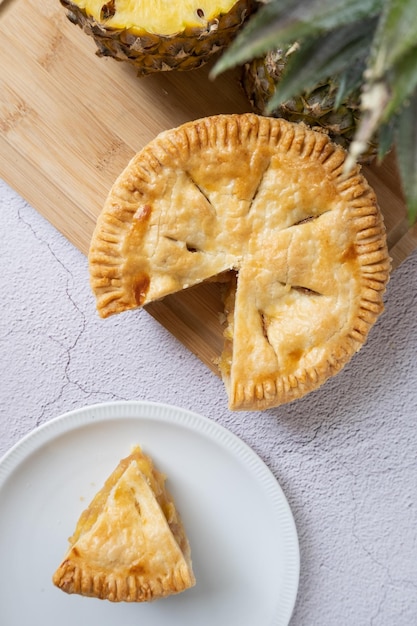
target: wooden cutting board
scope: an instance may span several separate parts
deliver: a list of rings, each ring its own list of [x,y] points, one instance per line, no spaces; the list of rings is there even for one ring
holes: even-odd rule
[[[94,42],[68,21],[58,0],[0,0],[0,176],[83,252],[87,253],[95,222],[111,185],[133,155],[161,131],[200,117],[221,113],[237,113],[249,111],[250,107],[239,87],[237,74],[230,72],[213,81],[208,80],[208,67],[185,73],[170,72],[138,79],[133,69],[112,59],[104,59],[96,57]],[[216,373],[215,360],[221,352],[222,343],[220,287],[213,282],[174,295],[147,307],[148,312],[162,324]],[[365,174],[377,193],[387,228],[389,246],[395,269],[417,246],[417,228],[409,229],[394,158],[390,157],[379,167],[365,168]]]

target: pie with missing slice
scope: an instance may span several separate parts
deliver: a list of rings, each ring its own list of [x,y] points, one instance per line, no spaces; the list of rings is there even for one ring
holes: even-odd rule
[[[81,515],[73,535],[69,540],[70,546],[61,564],[53,575],[53,583],[65,592],[115,601],[139,602],[152,600],[184,591],[195,584],[189,544],[183,525],[172,498],[165,487],[165,477],[155,469],[151,459],[137,447],[128,457],[122,460],[88,507]]]
[[[331,142],[327,136],[302,125],[251,114],[213,116],[188,123],[160,134],[133,158],[112,187],[97,223],[89,253],[91,283],[101,317],[141,306],[230,271],[232,276],[225,302],[226,312],[225,345],[218,365],[228,394],[230,409],[261,410],[289,402],[317,388],[343,367],[363,344],[372,325],[383,310],[383,296],[389,277],[390,263],[383,220],[373,191],[357,166],[344,174],[345,151]]]

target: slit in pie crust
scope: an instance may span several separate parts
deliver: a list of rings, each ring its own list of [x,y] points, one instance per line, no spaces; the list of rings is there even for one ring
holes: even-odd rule
[[[172,498],[165,486],[165,476],[155,469],[151,459],[136,447],[128,457],[122,460],[79,519],[74,534],[69,540],[70,546],[62,562],[53,576],[53,583],[63,591],[112,601],[143,602],[182,592],[195,584],[189,544],[183,525]]]
[[[383,309],[383,296],[389,277],[390,264],[383,221],[374,193],[357,165],[348,175],[344,174],[345,151],[331,142],[327,136],[300,124],[250,114],[213,116],[188,123],[160,134],[134,157],[113,185],[99,219],[92,239],[89,255],[90,276],[99,314],[104,317],[141,306],[233,270],[226,302],[225,349],[218,363],[232,410],[261,410],[289,402],[319,387],[346,364],[365,341],[369,331]]]

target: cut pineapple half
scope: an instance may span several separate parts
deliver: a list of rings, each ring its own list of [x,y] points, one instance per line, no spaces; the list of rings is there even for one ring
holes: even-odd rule
[[[53,583],[65,592],[115,601],[142,602],[181,592],[195,585],[189,544],[183,525],[171,496],[165,486],[165,476],[155,469],[151,460],[137,446],[128,457],[122,460],[80,517],[73,535],[69,540],[70,546],[61,564],[53,576]]]
[[[68,18],[96,40],[99,56],[110,56],[120,61],[126,61],[134,65],[141,76],[157,71],[193,69],[200,66],[230,43],[235,33],[254,9],[255,2],[251,0],[224,0],[210,1],[188,0],[174,3],[162,0],[150,3],[127,0],[61,0],[62,5],[68,10]]]

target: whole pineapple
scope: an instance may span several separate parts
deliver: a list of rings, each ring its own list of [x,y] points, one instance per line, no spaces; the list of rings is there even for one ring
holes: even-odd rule
[[[190,70],[201,66],[229,44],[236,32],[254,9],[255,0],[179,0],[173,3],[166,0],[154,0],[150,2],[126,0],[60,0],[62,5],[67,9],[67,15],[70,21],[80,26],[86,33],[95,39],[98,56],[109,56],[119,61],[125,61],[136,67],[139,77],[155,72],[171,70]]]
[[[324,125],[331,134],[335,127],[342,142],[342,136],[351,139],[345,169],[349,169],[372,148],[371,142],[377,141],[379,160],[395,146],[402,185],[408,208],[408,216],[411,223],[417,221],[417,13],[415,0],[262,0],[255,14],[243,28],[212,70],[212,77],[230,67],[247,64],[246,87],[251,98],[257,105],[266,114],[281,114],[285,117],[295,114],[312,125]],[[288,50],[296,41],[298,49],[285,60],[285,71],[281,72],[280,63],[273,55],[276,50]],[[327,120],[320,122],[310,116],[312,112],[326,111]],[[275,68],[271,70],[271,60],[278,68],[278,80],[274,78]]]
[[[299,47],[295,44],[285,50],[277,49],[270,51],[265,55],[244,64],[241,81],[244,91],[256,113],[284,118],[292,122],[303,121],[316,130],[322,131],[329,135],[334,142],[347,149],[354,137],[360,117],[360,89],[356,88],[353,92],[347,95],[342,102],[338,103],[339,82],[333,76],[320,81],[314,87],[279,104],[272,110],[268,109],[270,103],[273,99],[279,83],[282,79],[290,56]],[[377,145],[376,141],[370,141],[366,150],[358,159],[363,163],[369,163],[377,155]]]

